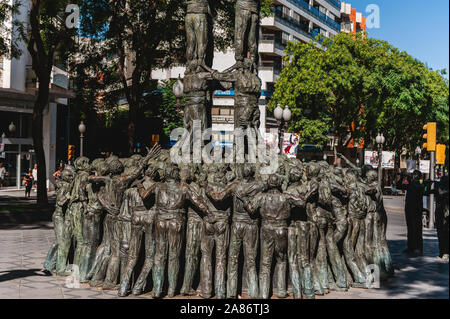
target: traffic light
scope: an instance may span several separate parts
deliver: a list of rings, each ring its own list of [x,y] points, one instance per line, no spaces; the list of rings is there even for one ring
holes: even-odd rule
[[[445,164],[446,156],[446,146],[442,144],[438,144],[436,147],[436,164],[440,165],[444,165]]]
[[[73,145],[69,145],[68,148],[68,161],[70,161],[75,158],[75,146]]]
[[[436,151],[436,122],[429,122],[422,128],[428,132],[422,137],[428,141],[422,145],[424,149],[426,148],[429,151]]]

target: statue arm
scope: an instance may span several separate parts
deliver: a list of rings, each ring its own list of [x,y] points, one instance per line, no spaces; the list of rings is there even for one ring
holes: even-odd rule
[[[110,180],[110,177],[106,176],[91,176],[88,178],[88,182],[93,183],[101,183],[106,184],[106,182]]]
[[[140,195],[142,199],[145,199],[149,197],[156,189],[159,183],[157,183],[153,184],[150,188],[146,190],[142,183],[141,182],[138,186],[138,190]]]
[[[296,196],[298,195],[285,194],[287,200],[291,206],[300,207],[305,207],[306,203],[306,200],[300,195]]]
[[[218,192],[214,191],[208,184],[206,191],[209,197],[216,201],[222,201],[227,198],[231,195],[236,185],[236,183],[233,183],[230,185],[222,191]]]
[[[313,183],[311,188],[306,195],[304,200],[307,201],[313,196],[318,193],[319,185],[318,183]]]
[[[246,198],[242,198],[242,196],[237,195],[244,204],[244,207],[250,215],[254,215],[262,205],[262,202],[264,198],[263,194],[259,193],[252,199]]]
[[[346,158],[343,154],[339,153],[337,155],[342,159],[346,162],[345,163],[353,169],[359,170],[359,167],[355,166],[350,160]]]
[[[212,78],[219,81],[224,82],[232,82],[236,81],[236,77],[234,73],[235,72],[222,72],[224,73],[217,72],[213,72],[212,74]]]
[[[207,216],[211,215],[207,207],[207,206],[198,194],[189,187],[188,185],[184,184],[183,189],[187,197],[191,202],[193,204],[201,211]]]

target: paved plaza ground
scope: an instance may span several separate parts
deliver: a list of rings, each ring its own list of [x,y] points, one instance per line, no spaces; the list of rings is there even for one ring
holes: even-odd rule
[[[22,198],[23,192],[0,190],[0,299],[33,299],[37,298],[50,299],[108,299],[117,298],[117,291],[104,291],[84,285],[79,288],[67,288],[65,277],[57,277],[46,274],[42,271],[42,265],[48,250],[54,241],[54,233],[51,221],[51,207],[43,208],[38,212],[30,211],[29,205],[35,201]],[[449,263],[437,260],[438,246],[436,231],[424,230],[424,255],[420,257],[410,258],[402,253],[406,245],[406,226],[403,211],[404,197],[386,197],[385,202],[388,212],[389,219],[387,236],[395,268],[395,277],[381,285],[380,289],[365,290],[361,289],[351,289],[347,292],[333,292],[325,296],[319,296],[317,299],[442,299],[449,299]],[[17,207],[23,207],[23,211],[14,214],[9,211],[12,206]],[[149,293],[142,296],[129,298],[151,298]]]

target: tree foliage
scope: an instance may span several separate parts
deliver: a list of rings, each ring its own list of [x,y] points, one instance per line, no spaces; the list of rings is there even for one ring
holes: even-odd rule
[[[270,106],[271,110],[278,104],[289,105],[293,113],[293,120],[290,126],[291,131],[300,132],[300,143],[324,143],[328,134],[333,134],[338,138],[339,148],[345,147],[353,140],[358,142],[364,139],[366,147],[370,147],[379,132],[383,132],[387,140],[386,148],[400,152],[404,147],[412,151],[421,143],[422,126],[429,121],[437,121],[441,141],[448,144],[448,82],[442,76],[442,72],[431,71],[422,63],[406,53],[395,48],[386,41],[369,38],[364,34],[352,35],[342,33],[331,39],[324,39],[320,48],[314,43],[289,42],[286,51],[287,55],[284,59],[285,67],[277,84]]]

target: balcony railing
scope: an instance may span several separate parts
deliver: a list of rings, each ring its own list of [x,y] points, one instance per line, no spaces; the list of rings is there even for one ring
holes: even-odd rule
[[[327,16],[316,8],[312,6],[308,5],[310,4],[304,0],[287,0],[304,11],[305,12],[310,14],[314,16],[325,23],[332,28],[337,31],[340,32],[340,24],[335,21]]]
[[[341,1],[339,0],[325,0],[334,7],[339,10],[341,9]]]
[[[277,9],[276,8],[274,17],[275,21],[280,23],[296,31],[313,40],[315,40],[315,36],[317,36],[319,32],[310,33],[306,26],[298,22],[290,17],[284,15],[281,10]]]

